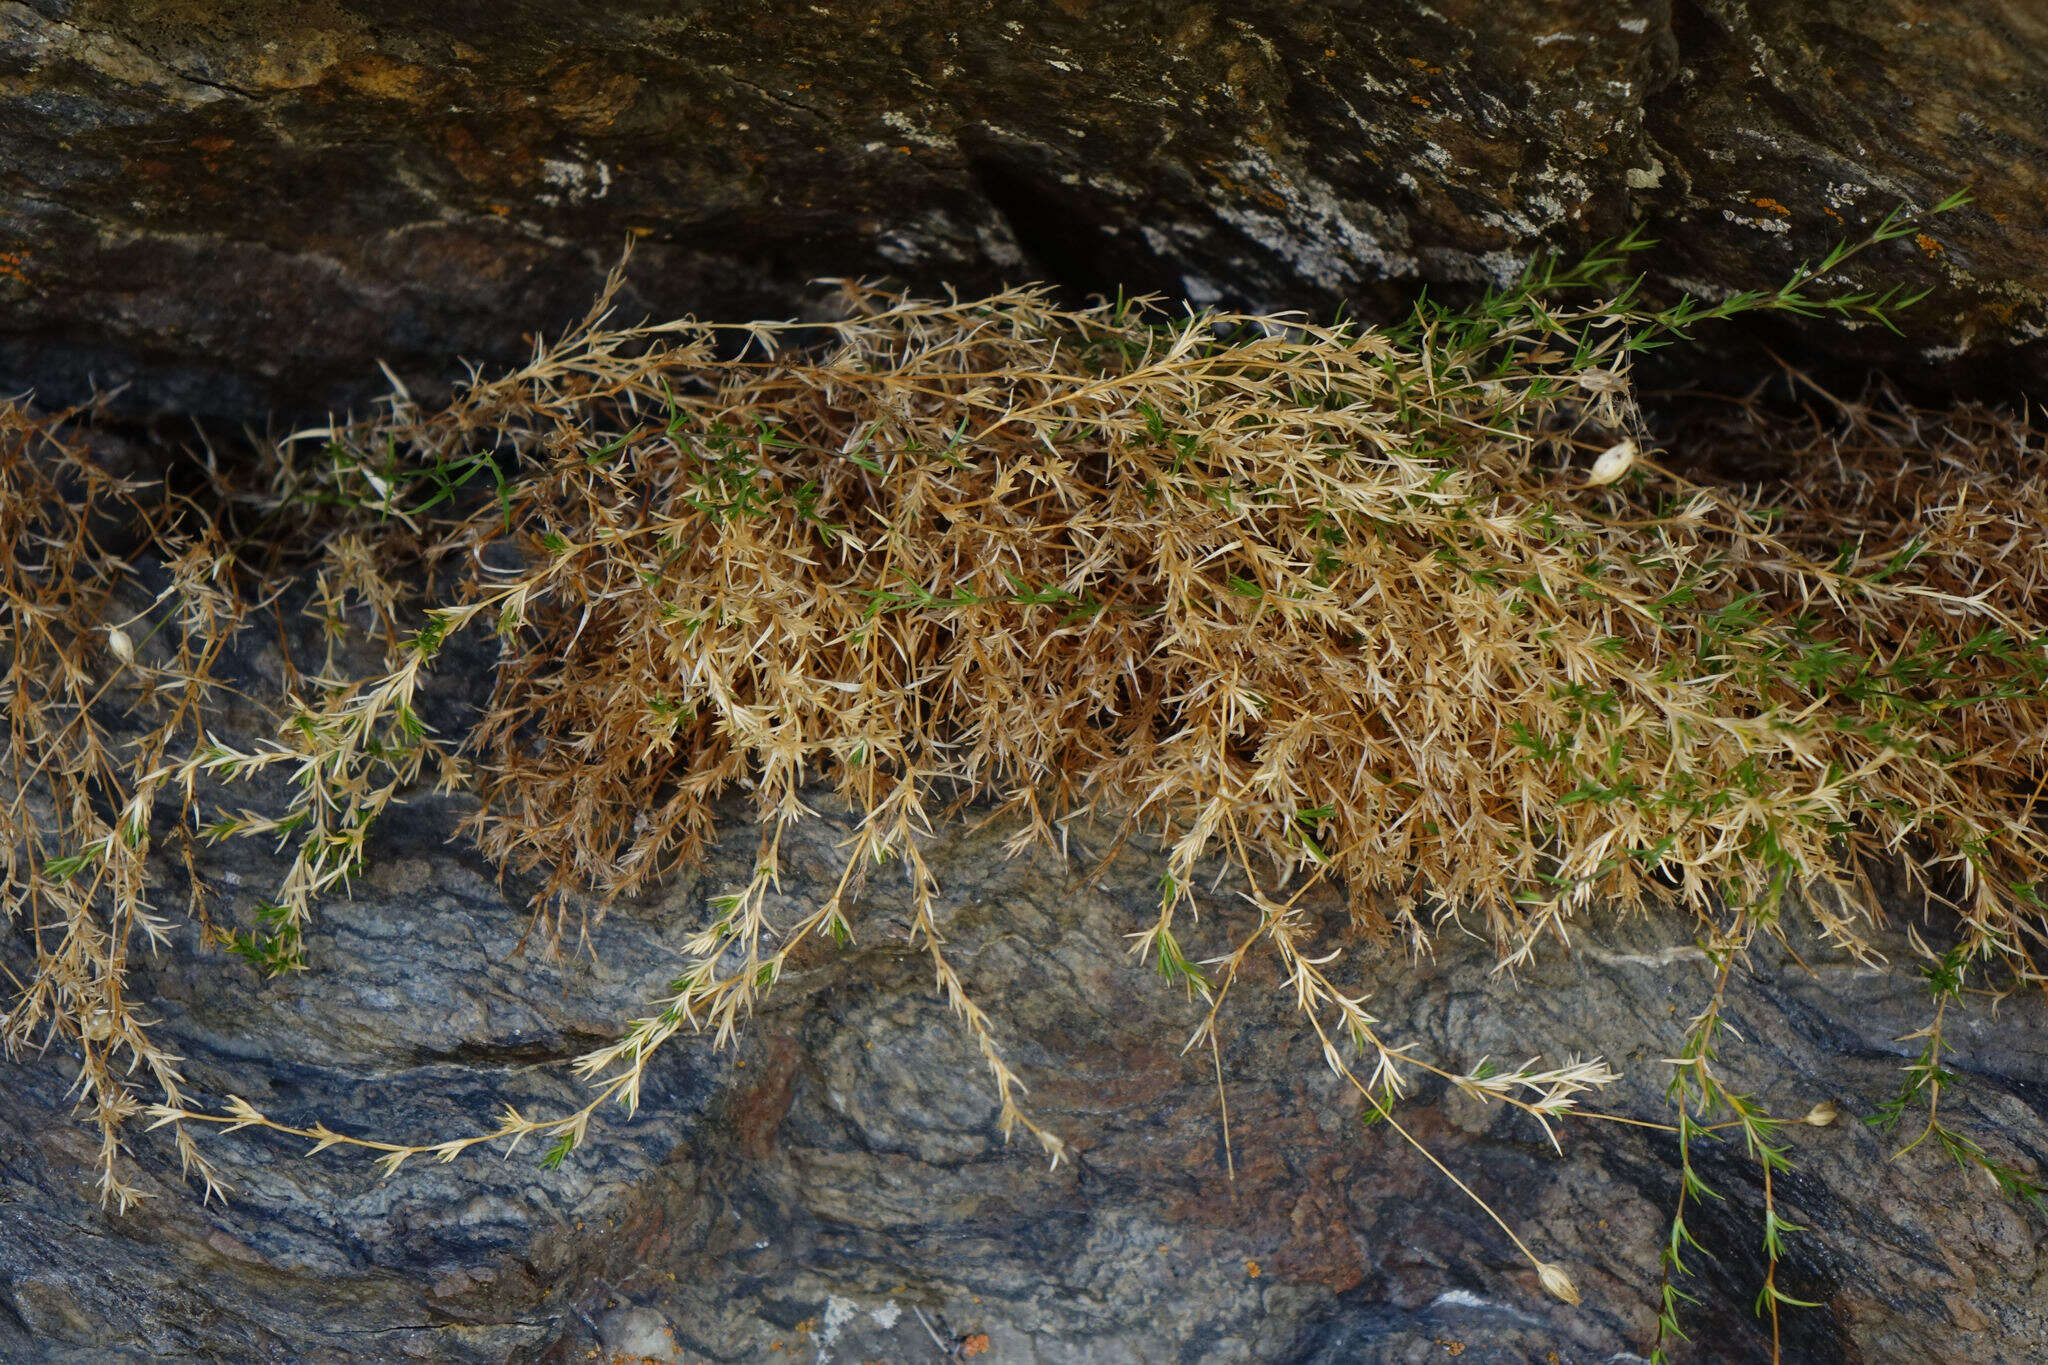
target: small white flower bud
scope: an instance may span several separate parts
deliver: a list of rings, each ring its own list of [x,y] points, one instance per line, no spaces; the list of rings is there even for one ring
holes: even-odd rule
[[[1595,462],[1589,477],[1589,483],[1593,486],[1604,486],[1613,483],[1622,477],[1634,466],[1638,452],[1636,444],[1631,440],[1623,440],[1602,452]]]

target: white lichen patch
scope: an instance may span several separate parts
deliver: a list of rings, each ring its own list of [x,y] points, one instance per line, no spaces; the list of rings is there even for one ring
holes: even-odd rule
[[[882,113],[881,120],[901,141],[930,148],[951,148],[954,144],[952,139],[937,134],[905,113],[893,110]]]
[[[1023,266],[1025,258],[1020,246],[1006,226],[1000,223],[984,223],[975,228],[975,237],[987,259],[1004,270]]]
[[[1527,267],[1531,258],[1530,253],[1507,250],[1494,250],[1478,254],[1474,259],[1481,278],[1497,286],[1506,287],[1519,278]]]
[[[562,158],[544,158],[540,164],[541,180],[552,190],[540,192],[535,198],[549,206],[576,205],[604,198],[612,186],[610,168],[602,161],[586,162]]]
[[[1331,292],[1372,276],[1410,276],[1418,271],[1414,256],[1388,247],[1379,236],[1357,223],[1351,210],[1329,185],[1312,176],[1283,168],[1262,148],[1243,146],[1241,159],[1224,167],[1225,180],[1209,190],[1217,215],[1281,258],[1297,276]],[[1256,186],[1261,193],[1257,200],[1239,193],[1237,186]]]
[[[1773,217],[1762,217],[1741,214],[1725,208],[1722,212],[1725,219],[1738,225],[1750,227],[1763,231],[1776,234],[1788,234],[1791,224],[1785,219]]]
[[[1127,201],[1134,201],[1144,197],[1145,191],[1139,186],[1110,174],[1098,171],[1078,179],[1075,183],[1085,183],[1088,187]]]
[[[968,230],[944,210],[934,209],[920,215],[912,221],[895,225],[878,234],[875,239],[877,253],[893,264],[906,267],[928,265],[937,260],[966,261],[975,250],[988,253],[1001,264],[995,253],[1004,251],[1002,238],[1007,238],[1015,250],[1015,240],[1004,228],[989,236],[983,236],[987,223]]]
[[[816,1358],[817,1365],[824,1365],[832,1359],[831,1348],[836,1345],[848,1324],[858,1315],[859,1307],[852,1299],[830,1294],[827,1298],[816,1337],[818,1348]]]

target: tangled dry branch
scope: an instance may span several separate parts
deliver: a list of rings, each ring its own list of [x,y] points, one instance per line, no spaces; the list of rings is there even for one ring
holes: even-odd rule
[[[2010,412],[1809,396],[1807,415],[1747,405],[1715,430],[1780,469],[1768,490],[1684,475],[1660,459],[1629,373],[1634,355],[1732,307],[1647,310],[1626,292],[1571,299],[1609,276],[1619,253],[1384,330],[1220,314],[1174,319],[1135,303],[1063,310],[1035,291],[930,303],[849,285],[832,324],[614,324],[606,304],[523,366],[425,405],[399,389],[380,413],[279,442],[261,471],[211,490],[219,515],[97,470],[58,419],[0,416],[9,901],[34,950],[5,1021],[10,1047],[61,1038],[104,1139],[106,1195],[129,1200],[115,1161],[137,1063],[159,1091],[149,1110],[211,1187],[195,1125],[262,1126],[403,1161],[536,1134],[559,1161],[606,1102],[635,1105],[649,1056],[680,1031],[730,1039],[800,949],[865,933],[854,893],[874,865],[899,861],[916,891],[912,932],[990,1070],[1005,1130],[1021,1127],[1059,1155],[947,950],[922,841],[974,800],[1045,841],[1083,814],[1163,836],[1168,848],[1156,916],[1131,928],[1136,955],[1208,997],[1205,1039],[1247,954],[1273,952],[1333,1066],[1387,1116],[1418,1067],[1551,1122],[1612,1075],[1598,1060],[1458,1074],[1388,1041],[1331,959],[1312,957],[1302,885],[1340,881],[1358,926],[1421,944],[1452,919],[1492,936],[1507,968],[1615,910],[1684,906],[1722,967],[1797,894],[1838,942],[1863,953],[1876,914],[1864,861],[1907,854],[1960,890],[1960,961],[2038,982],[2048,745],[2048,498],[2040,434]],[[237,1099],[223,1113],[192,1104],[122,983],[131,948],[161,934],[144,864],[211,837],[280,838],[295,861],[256,925],[207,931],[267,970],[298,965],[304,926],[358,867],[377,816],[430,777],[479,797],[470,832],[490,859],[544,879],[535,914],[552,930],[691,861],[714,831],[717,798],[750,790],[762,831],[754,878],[713,902],[667,997],[578,1067],[596,1088],[585,1110],[415,1146],[279,1124]],[[236,746],[206,730],[212,659],[286,576],[314,582],[311,611],[389,639],[383,672],[310,664],[273,740]],[[774,913],[779,835],[827,785],[860,813],[836,893],[792,916]],[[497,635],[492,701],[467,735],[430,732],[417,704],[450,635]],[[1229,956],[1195,963],[1181,947],[1199,862],[1219,852],[1251,880]],[[1770,1121],[1715,1086],[1711,1008],[1683,1059],[1680,1134],[1717,1103],[1768,1153]],[[1823,268],[1742,306],[1883,309],[1897,300],[1808,298]],[[160,565],[146,600],[120,605],[130,557]],[[226,805],[234,784],[270,778],[268,810]],[[114,553],[97,538],[116,513],[142,551]]]

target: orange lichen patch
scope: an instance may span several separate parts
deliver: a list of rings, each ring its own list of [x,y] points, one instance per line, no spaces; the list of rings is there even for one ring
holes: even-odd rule
[[[221,167],[221,154],[235,146],[232,139],[211,135],[194,139],[190,145],[201,154],[201,163],[209,173],[219,174]]]
[[[0,252],[0,278],[10,279],[20,283],[27,283],[27,276],[21,268],[26,259],[26,252]]]
[[[1216,184],[1237,198],[1253,200],[1275,211],[1284,211],[1287,203],[1277,192],[1265,186],[1250,184],[1236,178],[1223,169],[1216,158],[1204,157],[1201,164],[1212,173]]]
[[[1788,218],[1792,216],[1790,210],[1780,202],[1773,198],[1767,196],[1752,198],[1749,202],[1759,208]]]
[[[1938,256],[1946,250],[1941,243],[1925,232],[1915,234],[1913,239],[1916,245],[1928,256]]]
[[[479,182],[490,178],[496,168],[492,154],[468,128],[461,125],[452,125],[440,131],[439,138],[444,154],[463,178],[473,182]]]
[[[1248,1278],[1258,1279],[1262,1274],[1262,1266],[1256,1259],[1246,1259],[1245,1268]]]
[[[580,62],[565,68],[549,81],[549,107],[572,127],[581,132],[598,132],[612,125],[635,102],[642,83],[633,75],[607,70],[596,62]]]
[[[962,1357],[971,1358],[984,1354],[990,1350],[992,1344],[989,1335],[985,1333],[973,1333],[961,1339],[959,1343],[959,1350]]]
[[[1442,73],[1442,68],[1428,63],[1424,58],[1410,57],[1408,61],[1411,66],[1424,73],[1433,75]]]
[[[432,134],[456,172],[472,184],[528,180],[534,175],[536,156],[530,140],[544,134],[537,118],[527,111],[489,127],[487,142],[466,124],[449,124],[435,130]]]
[[[792,1104],[797,1063],[800,1059],[794,1045],[784,1038],[770,1044],[765,1070],[769,1073],[742,1090],[734,1098],[731,1110],[742,1149],[757,1158],[765,1156],[772,1150],[777,1133]]]
[[[357,93],[374,98],[416,103],[425,98],[432,77],[427,68],[377,55],[370,55],[344,63],[338,69],[338,75],[346,86]]]
[[[1417,94],[1409,96],[1410,102],[1418,106],[1426,108],[1431,106],[1431,101],[1422,95]]]

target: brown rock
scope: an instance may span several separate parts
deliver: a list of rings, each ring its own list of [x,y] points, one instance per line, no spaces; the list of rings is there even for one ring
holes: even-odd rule
[[[414,382],[449,373],[456,355],[503,360],[579,312],[630,231],[646,234],[629,310],[787,316],[819,275],[889,275],[928,290],[1050,277],[1077,292],[1126,288],[1261,307],[1392,307],[1419,283],[1458,286],[1501,277],[1543,246],[1572,250],[1647,218],[1665,242],[1651,264],[1661,290],[1763,286],[1902,203],[1924,206],[1967,185],[1978,202],[1848,269],[1838,284],[1931,290],[1900,336],[1824,323],[1763,334],[1820,359],[1879,364],[1934,384],[2035,380],[2048,349],[2048,22],[2030,0],[1827,0],[1782,7],[1723,0],[1479,0],[1363,6],[1254,0],[1238,5],[881,3],[655,7],[251,0],[225,8],[161,0],[39,0],[0,9],[0,391],[31,385],[56,402],[98,383],[131,382],[131,408],[252,416],[274,406],[315,410],[372,393],[380,357]]]

